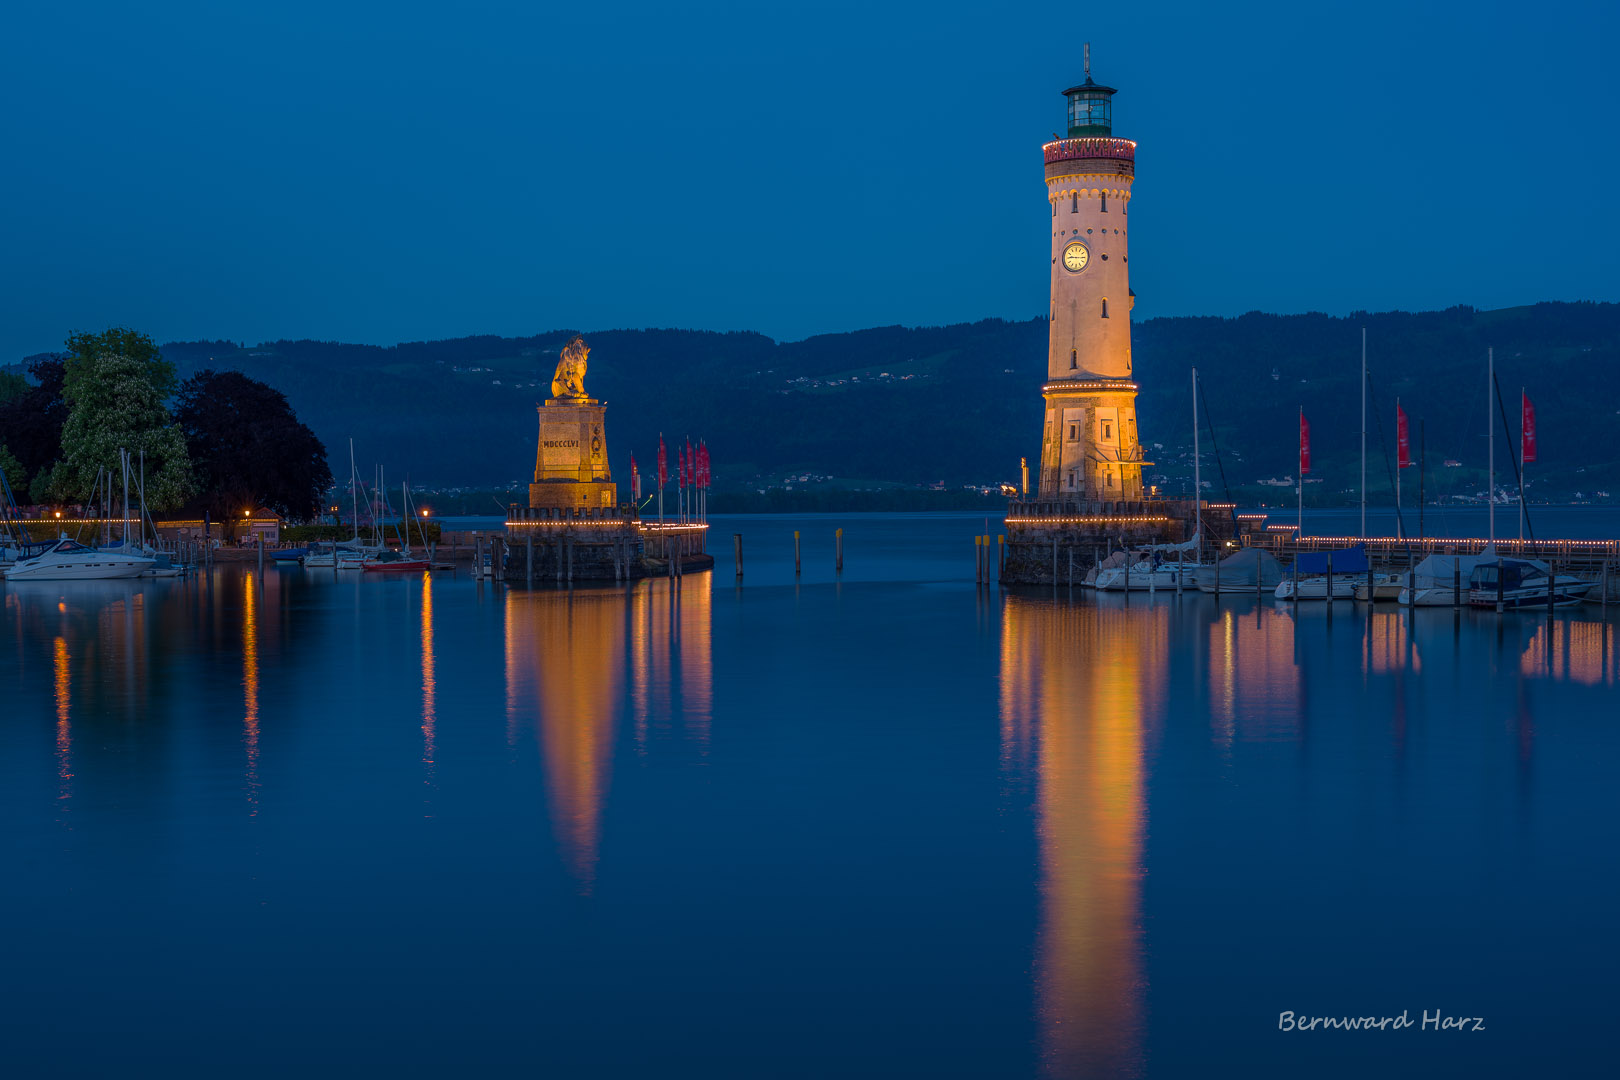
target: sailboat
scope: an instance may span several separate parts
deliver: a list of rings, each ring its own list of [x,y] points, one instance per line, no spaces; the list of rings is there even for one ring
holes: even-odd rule
[[[401,542],[401,550],[397,552],[383,550],[367,557],[360,568],[365,572],[418,572],[431,570],[431,563],[424,559],[411,559],[408,537],[410,523],[407,519],[402,530],[396,522],[396,532]],[[402,511],[407,514],[411,511],[407,484],[402,484]]]
[[[351,460],[351,474],[350,479],[353,531],[352,541],[333,542],[329,546],[322,544],[313,545],[310,553],[303,558],[302,563],[307,568],[334,568],[338,570],[361,570],[368,556],[384,551],[379,536],[374,544],[367,544],[361,541],[358,530],[358,493],[365,486],[359,482],[355,461],[352,437],[349,442]]]

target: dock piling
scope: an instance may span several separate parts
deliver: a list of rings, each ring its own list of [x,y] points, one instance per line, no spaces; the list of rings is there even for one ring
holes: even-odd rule
[[[835,568],[837,573],[841,574],[844,560],[843,555],[844,550],[843,537],[843,530],[840,526],[835,532],[836,544],[836,564]],[[986,567],[986,579],[988,582],[988,567]]]
[[[794,542],[794,554],[795,576],[798,577],[801,573],[801,539],[800,532],[795,530],[793,534]]]
[[[743,559],[742,536],[740,533],[733,533],[734,545],[735,569],[736,578],[740,580],[743,576]]]

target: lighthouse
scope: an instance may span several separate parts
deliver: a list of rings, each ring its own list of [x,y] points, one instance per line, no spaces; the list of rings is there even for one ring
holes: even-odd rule
[[[1143,456],[1138,438],[1132,368],[1130,315],[1134,297],[1129,284],[1128,229],[1136,143],[1112,135],[1112,104],[1116,90],[1092,80],[1087,44],[1084,82],[1062,92],[1066,100],[1066,135],[1043,145],[1045,179],[1051,219],[1051,269],[1048,373],[1044,387],[1045,421],[1038,486],[1040,499],[1068,501],[1141,500]]]

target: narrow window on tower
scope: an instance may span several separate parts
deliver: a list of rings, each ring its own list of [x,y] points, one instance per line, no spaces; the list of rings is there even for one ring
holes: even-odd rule
[[[1054,199],[1052,206],[1052,215],[1055,219],[1056,213],[1056,202]]]
[[[1107,194],[1105,192],[1100,194],[1100,212],[1107,212]]]
[[[1102,304],[1101,317],[1105,319],[1108,318],[1108,303],[1106,298],[1102,298]]]
[[[1077,438],[1077,424],[1071,424],[1069,428],[1069,440],[1074,442]]]
[[[1071,349],[1071,360],[1070,369],[1073,370],[1077,369],[1077,349]]]
[[[1112,441],[1112,435],[1111,424],[1105,423],[1104,426],[1104,437],[1105,441]]]
[[[1078,193],[1076,192],[1071,194],[1071,213],[1078,213]]]

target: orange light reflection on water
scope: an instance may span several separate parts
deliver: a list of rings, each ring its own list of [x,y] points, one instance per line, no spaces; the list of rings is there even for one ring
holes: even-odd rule
[[[246,759],[245,776],[248,802],[256,808],[251,813],[257,814],[259,782],[257,767],[259,758],[259,660],[257,583],[254,574],[250,572],[243,575],[243,678],[244,706],[243,737]]]
[[[422,730],[423,740],[423,762],[427,770],[427,782],[431,783],[435,761],[436,747],[436,679],[433,622],[433,580],[430,570],[423,573],[421,620]]]
[[[71,768],[71,753],[72,745],[70,715],[71,689],[70,656],[65,638],[58,635],[54,640],[53,657],[54,689],[56,709],[56,750],[59,784],[59,800],[71,799],[71,782],[73,775]]]
[[[1616,681],[1617,667],[1613,626],[1607,622],[1581,621],[1560,619],[1543,623],[1535,632],[1520,658],[1520,671],[1526,675],[1549,675],[1590,686],[1611,685]]]
[[[1004,601],[1002,643],[1002,732],[1016,745],[1002,747],[1003,761],[1035,760],[1041,876],[1041,913],[1037,949],[1037,1012],[1044,1069],[1052,1076],[1131,1076],[1141,1072],[1144,1028],[1141,887],[1145,810],[1143,764],[1146,715],[1157,713],[1168,649],[1168,610],[1163,607],[1111,608],[1038,601],[1011,595]]]

